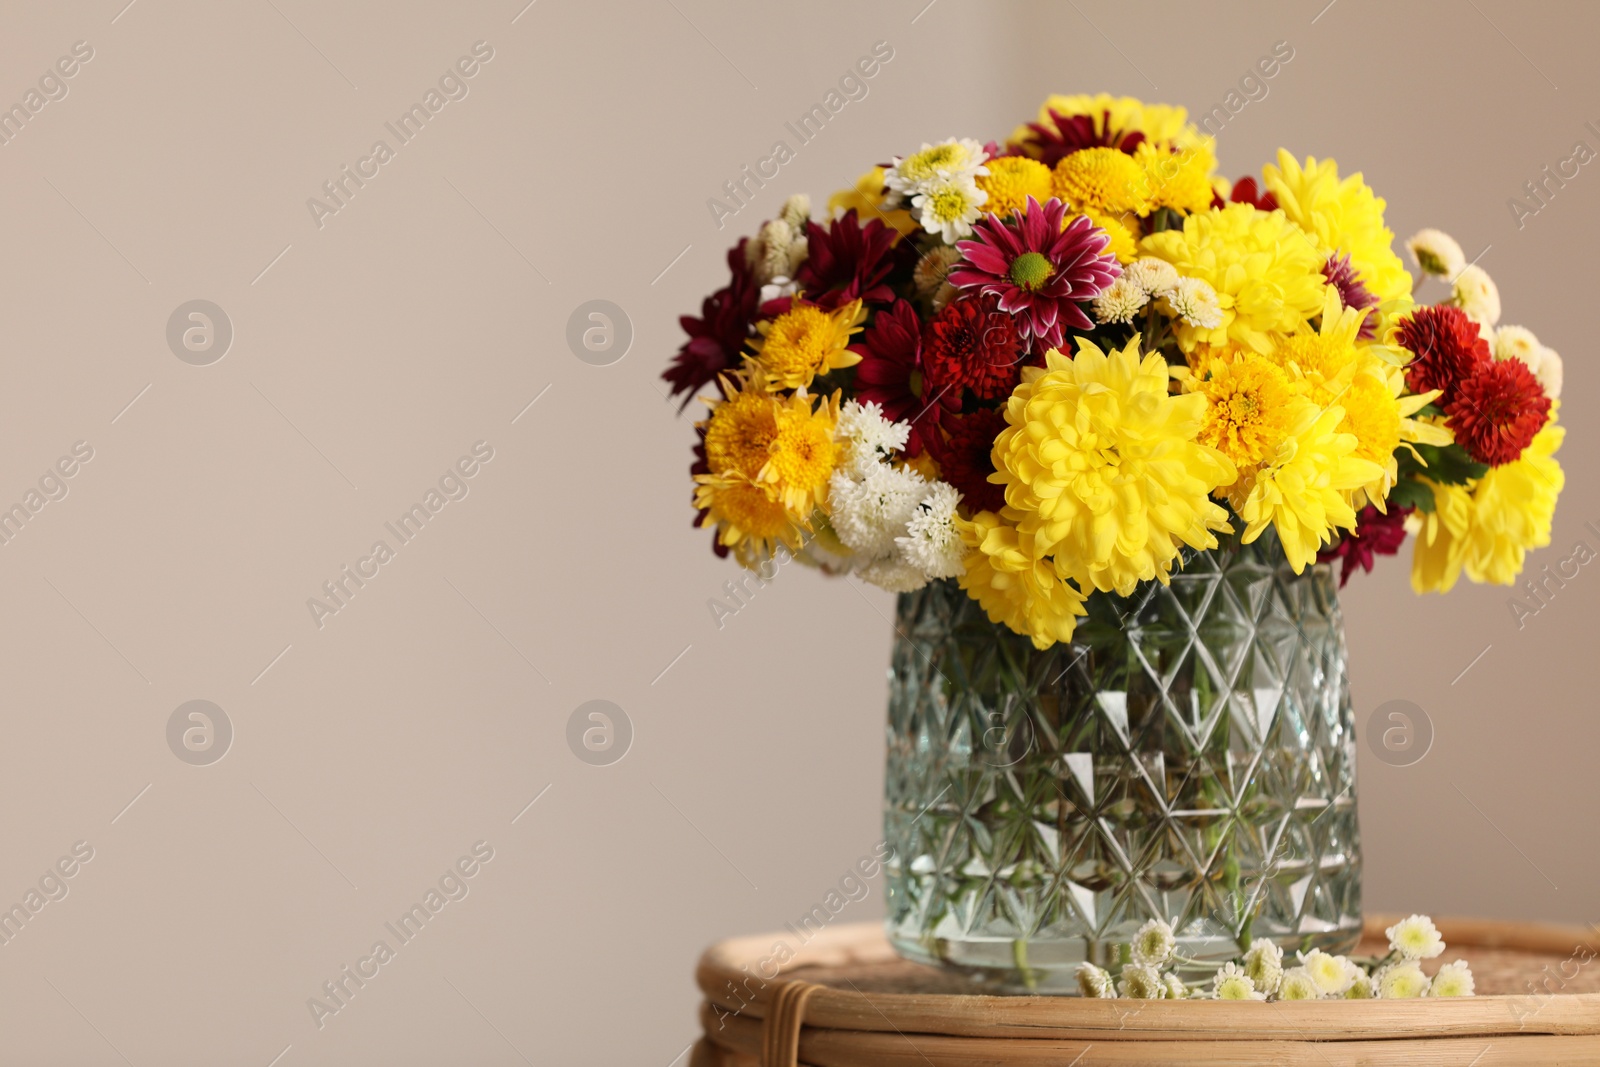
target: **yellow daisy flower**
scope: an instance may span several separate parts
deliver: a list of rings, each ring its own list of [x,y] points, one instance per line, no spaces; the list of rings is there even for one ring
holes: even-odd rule
[[[1079,213],[1088,210],[1115,215],[1126,212],[1145,213],[1147,202],[1144,194],[1147,184],[1145,173],[1132,157],[1114,148],[1094,147],[1073,152],[1056,163],[1053,174],[1053,194]]]
[[[976,177],[977,187],[987,193],[988,197],[983,206],[985,211],[1004,219],[1025,208],[1029,195],[1042,204],[1052,196],[1052,177],[1050,169],[1040,162],[1026,157],[1017,156],[992,159],[986,162],[989,174]]]
[[[1321,269],[1324,261],[1302,232],[1280,212],[1263,212],[1242,202],[1188,216],[1182,228],[1153,233],[1142,240],[1141,249],[1147,254],[1171,262],[1180,274],[1205,281],[1215,290],[1222,309],[1220,326],[1206,327],[1179,321],[1173,323],[1180,348],[1187,354],[1200,344],[1222,346],[1232,341],[1266,355],[1282,337],[1300,331],[1323,307],[1326,285]]]
[[[888,198],[884,181],[885,171],[884,167],[874,167],[857,178],[851,189],[837,191],[828,199],[828,208],[835,216],[842,215],[853,207],[862,223],[875,218],[904,235],[909,235],[922,228],[909,210],[902,208],[887,209],[883,206]]]
[[[1036,648],[1045,649],[1058,642],[1069,642],[1074,634],[1076,617],[1085,614],[1085,595],[1071,583],[1058,576],[1051,562],[1037,558],[1031,538],[990,511],[981,511],[970,522],[957,516],[955,523],[968,549],[963,561],[964,572],[957,581],[981,606],[992,623],[1005,624],[1017,633],[1030,637]]]
[[[1007,424],[991,450],[996,470],[989,480],[1004,485],[1007,505],[1001,515],[1029,537],[1034,558],[1053,555],[1057,572],[1080,586],[1129,595],[1140,580],[1166,579],[1184,543],[1198,550],[1216,547],[1215,530],[1229,530],[1225,510],[1208,498],[1213,489],[1236,480],[1234,464],[1221,452],[1197,441],[1207,404],[1200,395],[1170,396],[1166,361],[1158,352],[1141,359],[1137,333],[1122,350],[1106,353],[1084,338],[1073,360],[1055,350],[1046,353],[1046,368],[1026,368],[1006,407]]]
[[[1414,538],[1411,584],[1415,593],[1448,592],[1458,581],[1464,559],[1465,537],[1472,520],[1473,502],[1468,488],[1457,485],[1445,485],[1422,479],[1423,484],[1432,491],[1435,506],[1431,512],[1416,511],[1407,522],[1413,528]]]
[[[762,379],[769,391],[809,388],[816,376],[859,363],[862,357],[848,348],[853,335],[861,330],[867,313],[858,299],[830,312],[797,298],[789,310],[775,319],[761,321],[756,325],[760,336],[749,342],[754,353],[746,362],[759,364]]]
[[[1263,167],[1264,187],[1275,195],[1283,212],[1316,242],[1323,254],[1346,253],[1366,288],[1383,302],[1410,297],[1414,281],[1393,248],[1394,235],[1384,222],[1385,200],[1374,195],[1359,172],[1341,180],[1335,160],[1307,157],[1303,167],[1288,150],[1279,149],[1277,166]]]

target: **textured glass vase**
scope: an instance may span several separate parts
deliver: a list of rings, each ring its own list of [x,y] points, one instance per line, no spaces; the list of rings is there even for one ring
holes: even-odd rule
[[[999,989],[1071,992],[1078,962],[1116,963],[1115,950],[1151,917],[1172,923],[1183,955],[1202,960],[1232,959],[1254,937],[1269,937],[1287,949],[1351,950],[1361,926],[1360,857],[1355,788],[1355,746],[1342,621],[1334,581],[1325,565],[1294,576],[1271,532],[1250,546],[1230,545],[1191,557],[1167,587],[1154,583],[1128,598],[1094,594],[1071,645],[1036,651],[1030,641],[995,623],[951,580],[900,596],[890,684],[886,802],[889,939],[908,958],[960,970]]]

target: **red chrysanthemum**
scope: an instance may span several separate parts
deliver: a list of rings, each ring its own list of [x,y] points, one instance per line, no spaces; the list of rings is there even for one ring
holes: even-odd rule
[[[1027,124],[1031,134],[1018,145],[1025,153],[1051,167],[1061,159],[1073,152],[1092,147],[1112,147],[1131,155],[1146,138],[1140,131],[1121,131],[1112,129],[1109,109],[1098,118],[1088,115],[1065,116],[1051,109],[1048,123],[1036,122]]]
[[[1079,305],[1096,297],[1122,273],[1115,257],[1106,251],[1110,237],[1082,215],[1063,227],[1067,206],[1053,197],[1042,206],[1030,195],[1025,208],[1004,222],[991,213],[974,225],[975,238],[956,243],[962,256],[947,276],[951,284],[998,297],[998,309],[1014,316],[1019,335],[1041,349],[1061,347],[1067,327],[1089,331],[1094,325]]]
[[[850,348],[864,357],[855,367],[855,398],[864,403],[876,402],[887,419],[908,422],[912,428],[904,453],[917,456],[925,449],[931,406],[919,397],[917,390],[921,382],[921,324],[911,304],[898,300],[887,309],[877,312],[863,334]]]
[[[1493,360],[1488,344],[1480,335],[1478,328],[1461,309],[1451,306],[1424,306],[1400,323],[1397,336],[1398,343],[1416,356],[1405,368],[1406,380],[1411,392],[1420,394],[1436,389],[1443,391],[1438,403],[1442,406],[1452,399],[1456,385]]]
[[[971,513],[985,510],[998,512],[1005,503],[1003,486],[990,482],[987,477],[995,471],[992,456],[994,442],[1007,425],[1003,411],[998,409],[978,409],[966,414],[945,413],[941,421],[945,434],[930,434],[929,450],[939,467],[941,479],[955,487],[962,495],[963,503]]]
[[[1336,254],[1329,257],[1322,270],[1327,282],[1335,288],[1344,307],[1360,310],[1376,307],[1380,300],[1366,288],[1358,271],[1352,266],[1349,256]],[[1370,315],[1362,322],[1358,337],[1369,340],[1375,336],[1375,326],[1374,317]]]
[[[1521,360],[1509,359],[1482,364],[1468,377],[1457,383],[1453,397],[1444,407],[1456,439],[1475,460],[1492,466],[1499,466],[1517,460],[1548,420],[1551,401],[1530,369]]]
[[[995,297],[979,295],[957,298],[940,311],[924,330],[922,362],[924,373],[923,394],[930,404],[937,403],[954,412],[962,409],[965,390],[983,401],[1007,398],[1019,379],[1021,365],[1026,361],[1025,348],[1016,328],[1017,320],[999,310]]]
[[[662,376],[671,386],[670,395],[684,394],[680,412],[704,385],[716,381],[721,373],[738,367],[757,312],[760,288],[756,283],[745,259],[746,239],[742,239],[726,256],[733,275],[729,285],[703,300],[701,317],[681,316],[680,323],[689,338]]]
[[[809,299],[825,310],[833,310],[858,298],[867,303],[888,303],[894,299],[893,289],[885,282],[892,270],[915,251],[908,243],[900,242],[900,234],[875,218],[861,225],[854,208],[824,227],[812,222],[807,223],[808,257],[796,271],[796,280]]]
[[[1271,211],[1280,207],[1273,192],[1260,190],[1255,178],[1247,175],[1232,186],[1229,197],[1229,202],[1250,204],[1263,211]]]
[[[1340,588],[1341,589],[1358,567],[1369,574],[1372,569],[1375,555],[1395,555],[1405,538],[1405,521],[1413,509],[1409,507],[1392,506],[1385,514],[1369,503],[1358,514],[1355,529],[1345,532],[1336,544],[1318,552],[1318,562],[1341,560]]]

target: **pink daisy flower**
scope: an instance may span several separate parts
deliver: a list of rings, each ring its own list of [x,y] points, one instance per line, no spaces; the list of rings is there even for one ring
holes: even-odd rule
[[[1030,196],[1026,208],[1004,223],[991,213],[974,225],[975,238],[955,245],[962,255],[947,278],[955,286],[998,296],[1000,311],[1016,315],[1019,333],[1046,348],[1060,348],[1067,327],[1089,331],[1094,325],[1079,305],[1101,294],[1122,272],[1114,256],[1105,252],[1110,237],[1081,215],[1062,228],[1067,206],[1054,197],[1042,205]]]

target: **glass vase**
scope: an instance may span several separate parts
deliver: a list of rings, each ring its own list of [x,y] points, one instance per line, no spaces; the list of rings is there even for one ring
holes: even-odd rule
[[[1355,788],[1355,744],[1343,629],[1335,582],[1323,564],[1294,576],[1270,531],[1252,545],[1231,544],[1191,556],[1166,586],[1154,582],[1128,599],[1094,593],[1072,643],[1040,651],[1027,639],[994,622],[951,580],[900,596],[890,679],[886,809],[889,938],[902,956],[963,972],[998,991],[1074,992],[1076,964],[1114,965],[1135,931],[1152,917],[1172,924],[1183,956],[1219,962],[1236,956],[1256,937],[1269,937],[1285,948],[1348,952],[1361,928],[1360,857]]]

